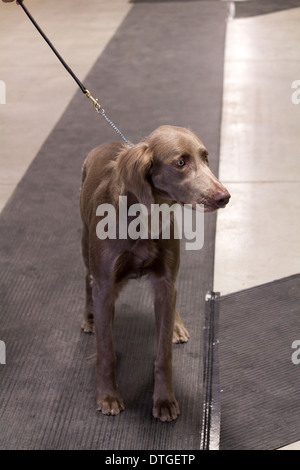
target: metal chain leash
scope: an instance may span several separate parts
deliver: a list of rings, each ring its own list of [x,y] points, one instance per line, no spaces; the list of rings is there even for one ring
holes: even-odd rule
[[[128,146],[133,146],[133,144],[125,138],[125,137],[115,124],[108,118],[104,110],[97,99],[94,98],[89,91],[90,90],[85,89],[85,93],[86,95],[93,103],[94,108],[98,114],[101,114],[113,129],[125,142]]]
[[[132,147],[134,145],[129,141],[128,141],[122,133],[112,121],[106,116],[105,111],[102,107],[101,113],[102,115],[109,124],[113,129],[123,140],[127,145]],[[96,110],[98,114],[100,111]]]

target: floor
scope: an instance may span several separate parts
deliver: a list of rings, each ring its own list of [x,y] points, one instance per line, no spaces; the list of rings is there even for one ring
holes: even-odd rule
[[[298,52],[300,7],[245,18],[235,16],[236,2],[228,2],[229,13],[225,52],[224,86],[220,166],[220,178],[231,192],[232,198],[228,208],[218,214],[216,241],[214,289],[223,295],[297,273],[300,265],[299,224],[299,193],[300,187],[299,142],[300,104],[294,104],[292,83],[299,78],[300,61]],[[77,90],[75,85],[17,5],[0,3],[0,29],[0,80],[6,84],[6,94],[0,96],[0,145],[1,149],[0,210],[4,206],[28,167]],[[59,3],[47,1],[30,0],[30,11],[60,52],[82,81],[133,5],[127,0],[89,0],[87,9],[80,0],[65,0]],[[286,448],[300,450],[300,440]],[[101,90],[95,90],[102,102]]]
[[[215,260],[215,282],[214,289],[223,295],[298,273],[300,265],[299,221],[300,159],[299,141],[300,105],[292,103],[292,83],[299,78],[300,60],[296,45],[300,42],[299,22],[300,18],[300,7],[259,16],[238,19],[234,17],[234,5],[232,2],[231,17],[228,22],[225,55],[224,86],[221,146],[219,177],[233,195],[227,210],[218,213]],[[287,450],[300,450],[300,440],[282,449]]]
[[[0,184],[0,210],[2,209],[26,170],[77,90],[77,86],[73,81],[30,22],[21,8],[15,4],[4,4],[0,3],[1,39],[0,56],[1,60],[0,79],[6,83],[6,104],[1,106],[1,148],[0,163],[1,167]],[[88,7],[83,8],[80,0],[67,0],[56,2],[32,0],[27,7],[60,53],[78,76],[82,82],[92,66],[105,47],[132,6],[127,0],[89,0]],[[89,105],[83,100],[83,106]],[[101,90],[94,91],[100,94]]]

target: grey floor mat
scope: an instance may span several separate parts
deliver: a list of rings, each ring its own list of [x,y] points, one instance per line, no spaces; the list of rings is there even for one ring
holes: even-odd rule
[[[151,416],[153,385],[153,363],[155,352],[154,322],[151,297],[143,282],[130,284],[120,298],[117,306],[115,328],[118,382],[127,408],[119,417],[106,417],[95,412],[95,371],[92,356],[95,351],[94,338],[80,332],[80,322],[84,299],[84,271],[80,253],[80,237],[81,227],[78,207],[81,167],[84,158],[91,149],[102,142],[116,140],[116,135],[79,91],[44,144],[1,215],[1,298],[0,339],[6,343],[7,352],[6,365],[0,365],[1,384],[0,395],[0,449],[198,449],[200,444],[202,367],[201,345],[205,292],[212,286],[213,277],[215,215],[208,216],[205,225],[205,246],[200,252],[183,252],[178,285],[178,305],[191,336],[189,344],[174,346],[174,375],[175,389],[182,413],[177,421],[168,425],[155,421]],[[162,124],[182,125],[191,128],[200,135],[210,151],[213,170],[217,172],[221,117],[224,43],[227,5],[208,2],[171,3],[135,5],[83,83],[100,101],[109,116],[129,139],[136,142]]]
[[[221,403],[221,449],[242,450],[272,450],[299,440],[300,430],[299,410],[300,406],[300,364],[292,363],[292,354],[296,351],[292,347],[293,342],[300,339],[300,274],[230,295],[221,298],[219,335],[220,341],[219,357],[220,363]]]

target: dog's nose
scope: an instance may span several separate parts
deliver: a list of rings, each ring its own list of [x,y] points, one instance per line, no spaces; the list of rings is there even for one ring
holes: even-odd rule
[[[223,190],[223,191],[220,190],[213,194],[212,197],[216,203],[220,208],[225,207],[228,203],[231,196],[227,190]]]

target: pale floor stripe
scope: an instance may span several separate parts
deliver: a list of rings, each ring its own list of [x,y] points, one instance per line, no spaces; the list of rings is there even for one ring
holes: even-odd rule
[[[15,4],[5,4],[0,1],[0,79],[6,83],[6,104],[0,104],[0,211],[2,209],[33,159],[74,95],[78,88],[76,84],[68,74],[31,23],[21,8]],[[60,53],[82,82],[94,63],[116,31],[123,19],[133,6],[126,0],[65,0],[61,2],[49,0],[31,0],[26,6]],[[83,106],[91,106],[91,114],[93,111],[92,104],[82,95]],[[89,90],[103,101],[106,98],[101,96],[101,90]]]
[[[277,450],[300,450],[300,441],[298,441],[294,443],[283,447]]]
[[[223,295],[297,273],[300,269],[300,250],[299,239],[300,219],[299,215],[300,203],[299,197],[300,189],[300,105],[293,104],[291,98],[293,91],[291,85],[294,80],[299,79],[300,61],[297,46],[300,40],[300,8],[251,18],[233,20],[228,23],[226,45],[220,168],[220,178],[231,192],[232,198],[227,208],[218,212],[215,263],[215,282],[214,289]]]

